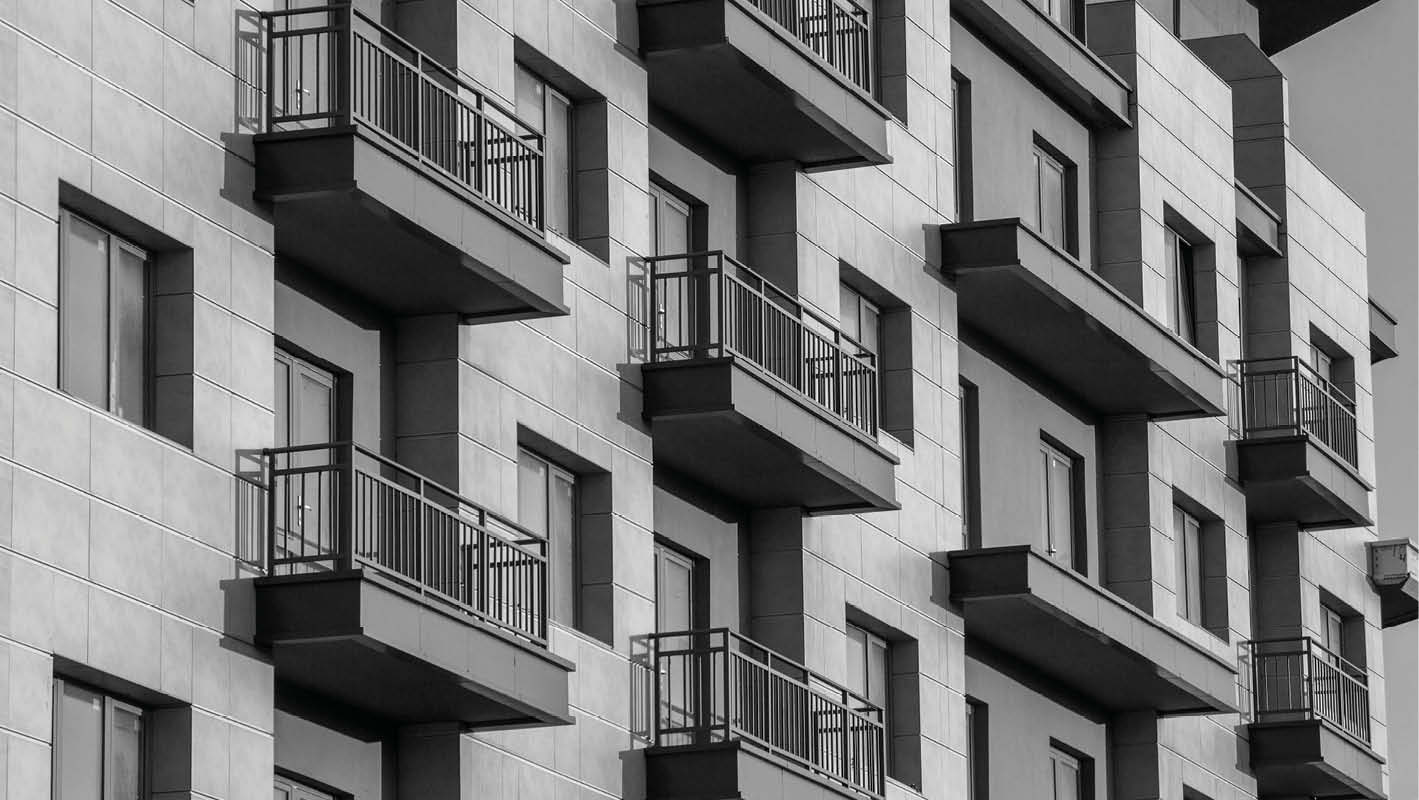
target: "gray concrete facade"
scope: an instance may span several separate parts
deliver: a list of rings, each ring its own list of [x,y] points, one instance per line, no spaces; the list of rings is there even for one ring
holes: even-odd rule
[[[1268,24],[1254,0],[1075,0],[1061,23],[1031,0],[831,0],[866,10],[867,50],[775,21],[771,0],[356,0],[390,59],[423,51],[420,121],[436,108],[518,109],[521,68],[571,105],[569,231],[540,224],[547,175],[498,183],[531,160],[466,153],[535,139],[459,129],[456,143],[391,131],[378,88],[338,133],[267,129],[272,115],[318,103],[324,84],[304,74],[287,100],[269,98],[268,47],[299,0],[0,0],[0,800],[89,800],[62,792],[62,685],[80,685],[142,710],[145,799],[265,800],[274,784],[352,800],[743,798],[1245,800],[1347,791],[1385,798],[1389,759],[1383,621],[1366,545],[1404,533],[1255,517],[1237,457],[1244,379],[1233,361],[1325,357],[1335,390],[1353,400],[1348,450],[1308,426],[1314,406],[1295,397],[1293,436],[1343,475],[1365,519],[1375,519],[1375,446],[1364,212],[1291,139],[1284,77],[1263,50]],[[136,422],[82,399],[64,382],[71,214],[147,252],[146,413]],[[689,672],[661,651],[708,647],[710,628],[748,639],[736,664],[784,676],[804,705],[837,696],[834,714],[798,712],[753,685],[697,682],[693,697],[669,687]],[[272,370],[277,354],[326,385],[300,444],[353,443],[318,490],[277,481],[277,469],[315,467],[305,456],[262,456],[306,424]],[[1281,709],[1253,639],[1333,644],[1305,668],[1342,670],[1348,712],[1318,695]],[[575,480],[568,546],[528,537],[529,458]],[[670,296],[663,276],[696,260],[665,261],[665,207],[686,208],[685,243],[743,263]],[[275,576],[299,518],[299,546],[351,536],[328,576]],[[859,297],[880,314],[864,401],[844,387],[862,344],[842,297]],[[951,231],[995,222],[1013,238],[997,261],[957,264]],[[1041,453],[1069,463],[1068,563],[1053,557],[1051,492]],[[1186,239],[1190,327],[1171,330],[1167,231]],[[735,734],[666,734],[673,718],[733,697]],[[1046,240],[1038,188],[1042,154],[1062,165],[1061,242]],[[1314,722],[1343,755],[1304,759],[1283,724]],[[1079,335],[1110,360],[1055,369],[1060,335]],[[1312,503],[1317,476],[1286,473],[1267,500]],[[789,714],[810,733],[746,735],[757,712]],[[1077,653],[1126,665],[1117,702]],[[701,336],[682,361],[666,357],[678,322]],[[1283,745],[1262,770],[1249,754],[1257,730]],[[847,757],[849,718],[882,741]],[[1178,513],[1196,522],[1196,575],[1189,571]],[[880,642],[882,675],[868,674],[854,642]],[[678,564],[692,576],[687,598],[669,589]],[[1074,643],[1073,664],[1059,669],[1047,651]],[[683,617],[699,634],[657,640]],[[1025,318],[1011,296],[1052,312]],[[1287,35],[1331,20],[1289,19]]]

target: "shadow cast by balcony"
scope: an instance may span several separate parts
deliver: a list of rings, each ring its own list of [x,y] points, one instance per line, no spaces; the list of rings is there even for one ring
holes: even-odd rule
[[[655,461],[692,478],[746,508],[800,507],[811,513],[851,513],[895,508],[895,457],[876,442],[879,386],[875,356],[744,266],[718,252],[649,258],[652,329],[649,362],[642,366],[645,418],[652,423]]]
[[[563,265],[570,260],[547,242],[543,232],[543,159],[541,135],[401,39],[347,5],[264,14],[267,54],[265,131],[255,137],[256,196],[274,207],[276,253],[298,262],[332,283],[398,314],[452,312],[480,321],[563,315]]]
[[[1218,416],[1223,413],[1225,373],[1220,366],[1176,336],[1094,272],[1043,239],[1019,218],[942,225],[942,270],[957,288],[959,317],[967,332],[978,332],[1101,414],[1144,414],[1153,418],[1184,418]]]
[[[887,128],[889,112],[872,98],[872,28],[869,14],[853,0],[815,0],[791,3],[780,0],[638,0],[640,41],[648,72],[650,101],[736,158],[747,163],[794,160],[810,169],[888,163]]]
[[[1235,712],[1236,671],[1204,648],[1173,632],[1142,611],[1025,545],[955,551],[948,554],[950,598],[964,607],[966,635],[1015,660],[1098,708],[1113,711],[1151,710],[1161,715],[1206,714]]]
[[[545,542],[392,462],[351,444],[325,444],[268,451],[267,577],[255,578],[255,641],[272,651],[278,687],[385,724],[452,722],[479,729],[570,723],[568,681],[573,665],[547,651]]]

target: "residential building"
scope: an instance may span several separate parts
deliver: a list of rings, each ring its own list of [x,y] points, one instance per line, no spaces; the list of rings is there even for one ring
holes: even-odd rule
[[[1134,798],[1388,797],[1383,627],[1416,616],[1415,557],[1402,532],[1376,531],[1372,363],[1393,348],[1393,321],[1370,312],[1363,212],[1297,148],[1287,125],[1286,81],[1269,54],[1336,21],[1334,7],[1269,0],[954,0],[575,0],[366,0],[329,5],[303,0],[65,0],[0,7],[0,697],[0,785],[12,799],[315,798]]]

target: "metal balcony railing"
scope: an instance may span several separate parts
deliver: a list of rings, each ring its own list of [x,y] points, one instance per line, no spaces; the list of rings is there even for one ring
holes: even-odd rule
[[[653,666],[653,742],[658,746],[677,746],[738,740],[757,747],[822,777],[872,797],[881,797],[885,789],[885,731],[883,710],[857,694],[752,641],[723,628],[654,634],[648,637],[650,662]]]
[[[875,355],[797,300],[721,251],[646,258],[650,281],[650,362],[670,362],[732,355],[745,359],[862,432],[875,437],[878,427],[878,381]]]
[[[801,41],[811,50],[850,81],[865,91],[872,92],[871,24],[869,12],[853,0],[749,0],[752,4]]]
[[[1370,742],[1370,703],[1366,670],[1353,664],[1309,638],[1257,640],[1246,644],[1251,667],[1252,709],[1255,722],[1288,721],[1317,718],[1368,746]]]
[[[1322,444],[1351,466],[1357,466],[1357,431],[1354,400],[1321,376],[1305,361],[1297,357],[1232,361],[1229,385],[1229,427],[1233,439],[1252,440],[1280,436],[1305,435]]]
[[[264,449],[267,495],[267,568],[270,575],[308,574],[359,568],[390,578],[434,604],[448,606],[539,645],[546,646],[547,572],[546,541],[413,471],[350,442]]]
[[[262,13],[265,49],[265,132],[276,133],[359,124],[377,133],[404,156],[449,179],[539,232],[544,229],[543,137],[461,78],[392,32],[344,3],[326,6]]]

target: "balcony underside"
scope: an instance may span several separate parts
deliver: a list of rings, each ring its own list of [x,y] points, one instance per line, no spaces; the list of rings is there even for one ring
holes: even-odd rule
[[[573,666],[545,651],[488,627],[465,615],[435,607],[385,579],[357,570],[256,579],[256,640],[272,649],[277,681],[340,708],[393,724],[454,721],[475,727],[519,727],[569,723],[568,678]]]
[[[649,800],[837,800],[841,798],[864,798],[863,794],[815,776],[809,772],[737,740],[723,743],[648,748],[645,752],[646,796]]]
[[[1159,419],[1219,416],[1224,406],[1224,374],[1220,367],[1173,335],[1100,277],[1043,241],[1016,218],[942,226],[942,270],[955,281],[960,321],[1103,415],[1143,413]]]
[[[801,507],[811,513],[851,513],[899,508],[895,500],[895,458],[870,439],[835,419],[830,413],[755,368],[731,357],[643,365],[645,417],[653,423],[654,459],[748,508]]]
[[[1259,795],[1265,797],[1365,798],[1369,800],[1384,800],[1381,770],[1383,761],[1368,748],[1331,728],[1319,719],[1302,721],[1256,723],[1249,726],[1251,765],[1258,782]]]
[[[1381,601],[1381,617],[1383,627],[1392,627],[1419,619],[1419,579],[1412,576],[1396,584],[1375,587]]]
[[[297,261],[331,282],[397,314],[455,313],[492,320],[540,317],[567,314],[563,301],[563,265],[568,260],[533,231],[500,210],[438,175],[360,126],[262,135],[256,139],[257,197],[273,202],[277,255]]]
[[[1278,438],[1246,440],[1235,442],[1236,467],[1233,474],[1242,485],[1246,496],[1248,516],[1255,522],[1295,522],[1304,528],[1315,529],[1359,527],[1371,524],[1368,513],[1368,497],[1371,487],[1352,470],[1305,436],[1287,436]]]
[[[1116,128],[1130,127],[1130,86],[1081,42],[1055,24],[1029,0],[954,0],[950,11],[970,24],[971,28],[1005,54],[1028,75],[1070,108],[1095,125]]]
[[[1161,715],[1226,713],[1235,711],[1235,671],[1203,649],[1163,627],[1146,614],[1024,545],[951,552],[948,561],[951,598],[964,606],[967,639],[981,641],[1107,711],[1152,710]]]
[[[832,168],[888,163],[887,124],[888,112],[789,33],[741,0],[681,0],[662,2],[642,0],[639,13],[641,45],[649,77],[650,101],[736,159],[749,163],[794,160],[809,168]]]

